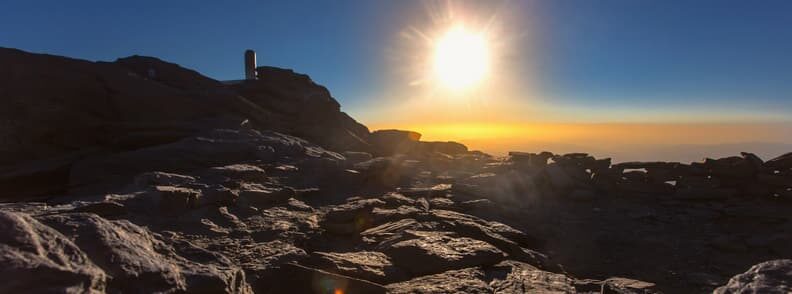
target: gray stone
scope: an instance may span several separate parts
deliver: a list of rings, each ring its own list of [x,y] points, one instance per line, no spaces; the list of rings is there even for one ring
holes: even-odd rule
[[[356,252],[347,252],[343,253],[337,252],[316,252],[312,253],[312,264],[321,269],[331,272],[343,275],[380,283],[405,280],[406,276],[402,271],[394,266],[388,256],[380,252],[370,251],[360,251]]]
[[[492,288],[494,293],[514,294],[521,293],[575,293],[576,291],[572,279],[564,275],[543,271],[529,264],[513,261],[504,261],[496,265],[486,268],[486,274],[494,279],[488,283]]]
[[[541,242],[534,238],[529,236],[522,232],[502,223],[486,221],[476,217],[456,212],[443,210],[432,210],[432,214],[425,219],[438,223],[440,227],[444,230],[453,232],[458,235],[486,242],[496,247],[501,251],[506,253],[510,259],[526,262],[536,265],[545,265],[546,261],[546,257],[539,253],[525,248],[536,248],[541,246]]]
[[[134,292],[139,291],[150,292],[201,291],[229,293],[247,293],[251,290],[245,281],[245,276],[242,270],[231,265],[216,266],[198,263],[188,260],[176,254],[171,247],[155,237],[149,230],[126,221],[109,221],[92,214],[71,214],[42,217],[43,222],[53,227],[72,240],[98,266],[108,274],[107,291]]]
[[[384,206],[386,203],[378,199],[367,199],[354,201],[333,207],[325,214],[321,222],[322,227],[331,232],[339,234],[353,234],[358,233],[373,226],[373,221],[372,212],[376,206]]]
[[[0,211],[0,261],[3,265],[0,269],[0,273],[4,278],[4,282],[0,284],[0,292],[7,293],[105,293],[107,275],[88,258],[85,253],[70,240],[55,230],[24,214]]]
[[[368,229],[360,233],[360,235],[364,242],[373,245],[379,244],[388,240],[394,240],[402,237],[405,232],[409,230],[429,229],[429,226],[425,223],[420,223],[414,219],[405,218],[400,220],[387,223],[374,227]]]
[[[371,223],[374,226],[403,219],[407,219],[416,218],[427,213],[427,210],[420,206],[410,206],[404,205],[392,209],[388,208],[377,208],[373,209],[370,217]]]
[[[395,265],[415,275],[421,275],[439,273],[450,269],[493,264],[503,259],[504,255],[501,251],[486,242],[464,237],[454,237],[453,233],[447,232],[415,231],[408,231],[400,239],[390,240],[377,246],[377,248],[387,254]]]
[[[716,289],[713,293],[718,294],[743,293],[788,293],[792,292],[792,260],[783,259],[768,261],[754,265],[744,273],[736,275],[729,280],[728,283]]]
[[[429,294],[457,293],[478,294],[485,294],[493,293],[493,289],[489,286],[485,280],[485,275],[482,270],[475,268],[466,268],[468,269],[452,270],[437,274],[418,277],[410,280],[398,283],[390,284],[386,286],[389,293],[398,294],[416,293]]]
[[[405,196],[399,193],[394,192],[388,193],[380,198],[385,202],[388,207],[396,207],[400,206],[405,205],[411,206],[415,204],[415,200],[411,198]]]

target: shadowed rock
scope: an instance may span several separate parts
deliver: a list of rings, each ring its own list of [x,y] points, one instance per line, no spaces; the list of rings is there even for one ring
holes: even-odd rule
[[[62,292],[85,293],[103,293],[106,289],[106,282],[107,276],[103,270],[95,265],[72,241],[53,229],[24,214],[0,211],[0,260],[3,265],[0,269],[0,274],[7,278],[0,286],[0,292],[7,293],[47,293]]]
[[[376,247],[387,254],[397,266],[406,270],[414,275],[420,275],[438,273],[451,269],[493,264],[503,259],[504,255],[501,251],[486,242],[464,237],[454,237],[452,232],[405,231],[401,238],[384,242]]]
[[[388,156],[398,154],[407,154],[417,147],[421,134],[416,132],[399,130],[378,130],[371,133],[369,141],[376,149],[381,152],[376,155],[383,156]]]
[[[746,293],[788,293],[792,291],[792,260],[772,260],[752,266],[749,270],[744,273],[735,276],[730,279],[727,284],[717,289],[713,292],[717,294]]]
[[[213,261],[216,265],[210,265],[193,262],[176,254],[171,247],[159,240],[146,229],[125,221],[108,221],[97,216],[89,214],[72,214],[43,217],[43,221],[67,236],[99,267],[110,276],[107,283],[107,290],[113,292],[127,292],[142,291],[146,292],[193,291],[200,291],[230,293],[247,293],[251,290],[245,281],[244,272],[237,268],[220,260]]]
[[[324,87],[314,84],[307,76],[276,68],[260,68],[260,79],[229,87],[189,69],[151,57],[134,56],[111,62],[92,62],[49,55],[35,54],[0,47],[0,77],[0,86],[4,93],[0,103],[0,118],[4,119],[0,132],[0,166],[59,157],[61,161],[54,162],[39,170],[56,176],[37,177],[35,173],[4,175],[0,168],[0,187],[4,187],[4,178],[23,178],[51,188],[45,189],[17,191],[15,197],[63,191],[67,186],[82,185],[92,178],[68,181],[70,164],[89,154],[96,155],[143,148],[176,142],[214,128],[232,128],[247,120],[256,127],[294,134],[335,150],[368,150],[368,129],[340,111],[340,107]],[[140,156],[149,160],[170,158],[152,151]],[[82,163],[75,173],[84,175],[86,166]],[[71,157],[63,157],[77,151],[82,153]],[[202,142],[190,142],[189,145],[200,145]],[[207,154],[205,161],[213,158]]]
[[[313,252],[312,264],[327,271],[361,279],[382,283],[390,281],[398,281],[406,279],[406,275],[398,268],[393,265],[391,259],[386,255],[380,252],[368,251],[342,253],[334,252]]]

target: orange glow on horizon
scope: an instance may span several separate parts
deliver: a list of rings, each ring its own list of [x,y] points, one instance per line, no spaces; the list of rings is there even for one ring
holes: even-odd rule
[[[628,149],[632,146],[653,146],[694,145],[752,143],[769,143],[792,144],[789,138],[777,136],[792,131],[792,126],[785,124],[732,124],[702,123],[698,124],[648,123],[436,123],[432,124],[376,125],[370,129],[399,129],[416,131],[422,134],[421,141],[457,141],[468,145],[471,149],[483,151],[498,155],[514,150],[529,151],[547,150],[560,152],[566,150],[579,152],[600,151],[606,154],[612,150],[618,151]]]
[[[713,144],[771,143],[792,144],[792,137],[781,135],[792,133],[792,122],[783,111],[769,112],[764,110],[736,109],[729,103],[681,106],[670,103],[653,103],[639,104],[621,103],[619,97],[597,101],[594,93],[589,97],[569,97],[565,91],[549,91],[553,87],[544,88],[543,56],[548,53],[542,43],[542,26],[510,26],[516,18],[529,18],[526,12],[510,11],[507,6],[501,11],[482,10],[474,4],[467,5],[459,2],[439,2],[426,6],[427,14],[406,22],[387,50],[391,71],[388,75],[388,84],[347,112],[373,130],[382,129],[399,129],[420,132],[422,141],[458,141],[472,149],[498,155],[514,150],[527,151],[586,152],[632,159],[649,154],[657,155],[646,160],[681,160],[693,155],[680,155],[677,147],[706,148]],[[674,146],[674,151],[660,150],[657,146]],[[635,100],[648,101],[655,99],[649,96]],[[775,150],[787,147],[775,146]]]

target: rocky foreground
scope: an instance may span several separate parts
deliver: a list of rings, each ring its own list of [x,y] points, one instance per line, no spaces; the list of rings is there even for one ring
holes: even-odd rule
[[[158,59],[138,56],[97,63],[0,48],[0,200],[0,277],[0,293],[101,292],[306,293],[789,293],[792,283],[792,152],[766,162],[750,153],[693,163],[645,162],[615,163],[583,154],[519,153],[500,159],[451,142],[422,142],[418,133],[392,130],[372,132],[342,112],[327,90],[303,75],[271,67],[258,68],[259,80],[223,83]]]

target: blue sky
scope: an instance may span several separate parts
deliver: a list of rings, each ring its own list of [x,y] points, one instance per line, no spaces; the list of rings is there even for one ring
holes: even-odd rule
[[[792,114],[792,57],[792,1],[639,1],[558,1],[541,13],[544,26],[548,28],[547,38],[542,44],[548,45],[545,81],[549,92],[561,93],[575,102],[589,103],[616,102],[653,107],[671,105],[700,107],[710,105],[714,107],[733,106],[735,110],[767,110],[783,108],[787,114]]]
[[[503,22],[516,36],[527,32],[531,38],[514,38],[510,45],[515,52],[530,52],[531,58],[515,57],[512,73],[519,82],[522,73],[532,72],[531,90],[544,103],[559,109],[578,109],[565,116],[593,110],[607,114],[586,118],[592,121],[605,120],[609,121],[627,120],[638,120],[642,117],[665,117],[672,121],[680,113],[699,111],[723,121],[744,119],[760,121],[791,120],[792,111],[792,1],[653,1],[645,0],[583,1],[549,1],[467,2],[482,19],[506,11]],[[236,79],[242,76],[242,53],[247,47],[257,51],[259,63],[290,68],[309,74],[315,81],[328,87],[341,104],[355,116],[366,116],[367,110],[377,104],[383,92],[409,86],[394,84],[389,56],[398,45],[398,35],[407,28],[428,23],[427,2],[415,1],[170,1],[50,1],[26,0],[0,2],[0,46],[93,60],[109,60],[134,54],[155,56],[191,68],[216,79]]]

